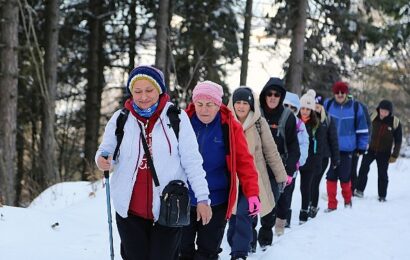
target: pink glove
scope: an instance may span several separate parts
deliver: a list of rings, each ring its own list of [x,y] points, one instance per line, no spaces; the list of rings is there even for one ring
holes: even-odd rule
[[[254,216],[258,214],[260,211],[261,204],[259,198],[256,196],[252,196],[248,198],[248,204],[249,208],[250,216]]]
[[[287,178],[286,186],[287,184],[287,186],[291,184],[293,179],[293,177],[288,175]]]

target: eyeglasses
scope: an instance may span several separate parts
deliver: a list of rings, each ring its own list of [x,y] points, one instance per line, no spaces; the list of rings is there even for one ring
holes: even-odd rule
[[[281,97],[281,94],[277,92],[270,92],[266,94],[268,95],[266,96],[271,97],[272,95],[277,98]]]
[[[290,109],[294,112],[298,111],[297,110],[297,108],[288,104],[284,104],[284,106]]]
[[[347,94],[347,93],[340,91],[337,92],[333,94],[338,95],[342,95]]]

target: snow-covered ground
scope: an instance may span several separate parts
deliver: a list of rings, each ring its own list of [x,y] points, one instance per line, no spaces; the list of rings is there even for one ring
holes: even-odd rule
[[[256,254],[251,255],[248,259],[351,259],[410,259],[410,206],[410,178],[409,173],[410,159],[401,159],[390,167],[390,180],[386,204],[377,201],[377,171],[374,163],[371,168],[368,185],[363,199],[354,198],[352,210],[341,207],[333,213],[322,213],[326,207],[324,181],[322,185],[320,204],[321,210],[316,218],[303,225],[298,226],[298,214],[300,207],[300,193],[298,187],[295,191],[292,206],[294,212],[291,229],[287,229],[284,236],[274,238],[273,246],[263,253],[258,249]],[[0,207],[0,259],[9,260],[21,259],[42,260],[54,259],[65,260],[77,260],[110,259],[105,191],[101,182],[91,184],[87,182],[70,182],[53,186],[40,195],[29,208],[18,208],[6,206]],[[115,259],[121,259],[119,253],[119,239],[115,224],[113,222]],[[229,259],[230,248],[224,239],[221,259]]]

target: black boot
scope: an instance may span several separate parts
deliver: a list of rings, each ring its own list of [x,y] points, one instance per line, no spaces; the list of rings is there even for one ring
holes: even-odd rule
[[[308,218],[308,210],[301,210],[299,216],[299,220],[300,220],[299,224],[303,224],[303,223],[307,222]]]
[[[310,218],[315,218],[319,210],[319,209],[318,207],[310,206],[309,210],[309,214],[308,214]]]

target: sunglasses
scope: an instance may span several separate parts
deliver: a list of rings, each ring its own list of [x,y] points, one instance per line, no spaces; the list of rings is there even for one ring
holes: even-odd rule
[[[281,94],[277,92],[270,92],[266,94],[268,95],[266,96],[271,97],[272,95],[277,98],[282,96],[281,95]]]
[[[298,111],[297,110],[297,108],[288,104],[284,104],[284,106],[290,109],[294,112]]]
[[[347,93],[340,91],[337,92],[333,94],[338,95],[342,95],[347,94]]]

